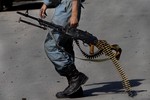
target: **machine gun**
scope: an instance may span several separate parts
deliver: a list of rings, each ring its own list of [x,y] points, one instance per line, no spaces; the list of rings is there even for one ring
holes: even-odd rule
[[[20,16],[18,23],[19,21],[19,23],[22,22],[36,27],[46,30],[48,28],[50,28],[60,32],[61,33],[65,33],[63,34],[68,35],[72,37],[75,41],[80,50],[85,57],[89,59],[93,59],[98,57],[103,54],[102,50],[99,50],[93,54],[90,54],[90,55],[85,52],[82,50],[78,40],[80,40],[89,45],[93,45],[97,43],[98,39],[94,36],[86,31],[83,31],[79,29],[68,27],[65,28],[61,26],[45,21],[39,18],[34,17],[28,14],[28,10],[26,13],[18,12],[17,13],[21,15],[32,19],[39,22],[39,25],[37,25],[35,24],[22,19]],[[111,45],[111,49],[115,51],[115,57],[119,60],[122,50],[121,49],[117,44],[113,44],[115,45]]]
[[[114,64],[122,79],[122,83],[125,90],[128,94],[131,98],[132,97],[136,95],[135,91],[131,91],[131,86],[129,81],[125,73],[125,72],[121,66],[118,60],[119,60],[121,53],[122,50],[121,49],[117,44],[111,45],[106,42],[106,40],[98,40],[96,36],[94,36],[88,32],[86,31],[81,30],[76,28],[69,27],[63,27],[59,25],[53,24],[55,23],[48,22],[39,18],[34,17],[28,14],[28,13],[16,12],[19,14],[25,17],[27,17],[39,22],[39,25],[36,25],[36,24],[23,20],[20,16],[19,22],[21,22],[35,26],[41,28],[45,30],[48,28],[50,28],[55,30],[63,34],[63,35],[67,35],[71,37],[69,38],[73,38],[79,47],[79,48],[84,56],[90,59],[92,59],[102,54],[104,54],[110,58]],[[88,44],[89,45],[93,45],[98,48],[99,52],[96,53],[92,55],[89,55],[82,50],[79,44],[78,40],[80,40],[84,43]]]

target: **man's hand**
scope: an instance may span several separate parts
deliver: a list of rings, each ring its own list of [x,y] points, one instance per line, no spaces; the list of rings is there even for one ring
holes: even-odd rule
[[[79,4],[79,0],[72,0],[72,11],[71,16],[69,22],[71,27],[77,27],[78,25],[78,10]]]
[[[47,8],[47,5],[45,4],[43,4],[40,11],[40,16],[41,18],[45,18],[47,16],[46,12]]]
[[[71,16],[70,19],[70,26],[76,28],[78,25],[78,18],[73,16]]]

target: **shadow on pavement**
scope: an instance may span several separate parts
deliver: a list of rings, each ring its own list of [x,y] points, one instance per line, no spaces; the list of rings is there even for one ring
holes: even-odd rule
[[[98,83],[88,84],[84,86],[100,85],[104,85],[103,86],[90,89],[84,90],[85,96],[95,96],[109,93],[113,94],[120,93],[124,93],[124,91],[122,85],[122,81],[118,81],[114,82],[106,82]],[[134,80],[129,80],[131,85],[131,87],[135,87],[141,85],[142,83],[140,82],[146,80],[144,79],[132,79]],[[133,90],[133,92],[139,93],[140,92],[145,92],[148,90]],[[97,93],[99,92],[104,92],[102,93]],[[96,93],[98,94],[95,94]]]

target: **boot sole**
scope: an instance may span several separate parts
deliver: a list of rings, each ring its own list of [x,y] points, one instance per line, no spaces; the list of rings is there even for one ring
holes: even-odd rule
[[[80,90],[78,90],[74,93],[70,95],[66,95],[62,93],[64,92],[60,92],[56,94],[56,97],[59,98],[78,98],[83,97],[83,91],[82,87],[80,88],[78,89]]]

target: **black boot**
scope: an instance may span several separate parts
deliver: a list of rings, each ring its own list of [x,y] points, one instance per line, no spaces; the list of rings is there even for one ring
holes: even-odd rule
[[[76,72],[78,73],[74,73],[72,77],[72,74],[70,77],[69,75],[70,81],[69,85],[64,91],[64,93],[68,95],[70,95],[76,92],[81,86],[82,85],[88,80],[88,77],[84,74],[80,72]]]
[[[56,97],[60,98],[64,97],[62,98],[68,98],[69,97],[80,89],[82,90],[81,85],[83,85],[88,79],[88,77],[84,74],[78,71],[74,65],[70,65],[72,66],[68,66],[72,69],[70,70],[69,70],[68,74],[65,76],[67,77],[69,86],[63,91],[62,92],[58,92],[56,95]]]
[[[58,92],[56,95],[57,98],[76,98],[83,97],[83,90],[81,86],[76,92],[70,95],[66,95],[64,92],[65,90],[61,92]],[[71,84],[71,80],[68,76],[67,78],[68,82],[68,86],[69,85]]]

